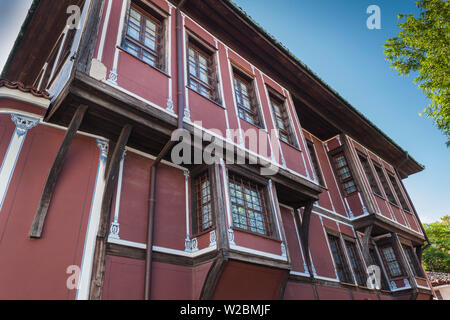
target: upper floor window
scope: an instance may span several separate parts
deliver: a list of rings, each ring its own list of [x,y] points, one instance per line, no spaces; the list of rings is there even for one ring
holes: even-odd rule
[[[211,189],[211,185],[208,172],[206,172],[195,179],[194,186],[195,193],[196,209],[196,232],[201,233],[209,230],[214,227],[213,214],[213,199]]]
[[[400,187],[397,182],[396,178],[392,174],[388,173],[389,178],[396,194],[397,194],[397,198],[398,198],[400,202],[402,207],[405,211],[409,211],[410,210],[407,203],[406,202],[402,192],[401,191]]]
[[[214,54],[190,38],[188,46],[189,72],[189,85],[191,89],[204,96],[219,103],[218,85],[214,55]]]
[[[270,96],[270,100],[273,112],[276,128],[278,129],[280,141],[281,140],[291,145],[294,145],[294,138],[288,114],[285,106],[285,102],[281,99],[271,94]]]
[[[355,183],[346,158],[343,153],[341,153],[334,156],[333,157],[335,169],[344,192],[346,196],[351,194],[357,191],[357,188]]]
[[[424,277],[423,272],[417,259],[417,257],[412,247],[404,245],[403,248],[409,264],[411,267],[415,276],[418,277]]]
[[[365,157],[359,154],[359,158],[364,170],[365,174],[373,192],[378,195],[380,196],[381,192],[370,165],[369,160]]]
[[[335,265],[338,277],[341,282],[350,283],[351,281],[349,269],[347,264],[345,260],[345,255],[341,245],[339,237],[334,236],[329,234],[328,236],[330,247]]]
[[[229,188],[230,192],[231,208],[233,219],[233,225],[238,228],[263,235],[270,236],[272,235],[272,220],[268,212],[265,199],[264,188],[246,179],[233,175],[229,175]]]
[[[357,249],[355,243],[354,243],[350,241],[345,241],[345,243],[347,250],[348,255],[356,280],[357,284],[361,286],[366,286],[366,277],[363,265],[359,255],[358,254]]]
[[[126,27],[126,32],[124,37],[123,46],[126,51],[142,60],[152,66],[162,70],[164,67],[164,27],[161,19],[156,18],[146,11],[134,4],[131,4],[128,15],[128,23]]]
[[[314,145],[312,142],[308,141],[307,140],[307,145],[308,149],[314,169],[315,173],[318,178],[319,183],[321,186],[325,186],[325,185],[322,173],[320,169],[320,167],[318,159],[316,154]]]
[[[374,164],[375,169],[382,185],[386,195],[389,201],[390,202],[395,205],[397,205],[397,203],[390,187],[382,168],[378,165]]]
[[[246,121],[258,127],[262,127],[255,91],[253,79],[251,79],[243,74],[235,70],[234,73],[234,87],[237,106],[238,114],[241,119]]]
[[[396,253],[392,246],[386,246],[381,249],[382,257],[389,273],[391,278],[393,278],[398,277],[403,275],[399,262],[397,260]]]

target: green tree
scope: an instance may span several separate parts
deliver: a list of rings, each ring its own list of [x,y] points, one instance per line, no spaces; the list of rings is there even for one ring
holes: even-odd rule
[[[431,101],[430,105],[424,109],[423,113],[432,118],[439,129],[442,130],[447,139],[447,146],[450,147],[450,0],[420,0],[415,3],[421,11],[418,18],[412,14],[406,15],[400,14],[397,18],[405,20],[398,25],[402,29],[396,37],[388,39],[384,47],[386,58],[400,75],[418,74],[414,81]]]
[[[450,273],[450,216],[447,215],[442,218],[440,222],[436,222],[429,224],[425,224],[424,227],[431,243],[431,246],[426,249],[423,253],[423,260],[424,266],[427,271]]]

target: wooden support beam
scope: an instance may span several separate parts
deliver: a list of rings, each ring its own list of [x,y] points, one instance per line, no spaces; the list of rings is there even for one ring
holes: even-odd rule
[[[215,260],[208,273],[206,278],[200,295],[199,300],[211,300],[215,292],[217,284],[228,262],[228,258],[224,255],[222,250],[218,256]]]
[[[111,211],[112,200],[118,177],[120,162],[124,153],[126,145],[131,134],[132,129],[132,125],[125,125],[122,130],[111,156],[108,167],[106,169],[105,187],[102,202],[99,227],[97,235],[93,269],[90,290],[90,300],[100,300],[102,295],[105,266],[105,260],[107,244],[107,240]]]
[[[300,236],[301,241],[303,246],[306,263],[311,276],[313,277],[311,257],[309,251],[309,231],[310,221],[312,210],[314,205],[314,201],[310,201],[305,206],[302,220],[300,221],[298,214],[294,215],[296,220],[297,226],[299,230]]]
[[[80,126],[88,108],[86,105],[80,105],[76,111],[71,121],[55,159],[48,175],[45,185],[30,231],[29,236],[32,238],[41,238],[44,225],[50,204],[58,179],[60,173],[64,165],[65,159],[73,140]]]
[[[373,225],[371,224],[365,228],[364,235],[362,250],[363,252],[363,256],[366,262],[368,262],[371,260],[370,257],[369,245],[371,238],[371,234],[373,227]]]

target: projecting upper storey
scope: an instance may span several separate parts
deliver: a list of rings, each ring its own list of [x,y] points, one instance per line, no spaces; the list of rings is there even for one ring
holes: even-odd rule
[[[349,219],[361,217],[361,229],[373,215],[391,222],[413,234],[424,235],[400,180],[424,168],[322,81],[282,46],[229,1],[203,0],[168,1],[164,0],[142,1],[113,0],[57,1],[34,1],[29,15],[2,76],[6,78],[49,89],[53,99],[45,120],[67,126],[76,107],[81,103],[89,103],[91,107],[82,130],[115,139],[125,118],[133,120],[137,125],[130,143],[135,148],[156,155],[177,124],[177,68],[181,64],[183,72],[184,122],[189,130],[197,128],[220,137],[238,148],[244,148],[268,163],[275,163],[285,175],[296,179],[306,186],[303,191],[314,198],[321,192],[318,206]],[[80,29],[69,29],[65,26],[68,16],[65,9],[72,4],[82,7]],[[182,10],[182,58],[177,62],[176,16],[175,11],[177,6]],[[266,149],[253,150],[246,135],[251,129],[260,130],[257,146],[267,145]],[[340,172],[342,161],[340,154],[344,156],[353,180]],[[280,199],[284,204],[298,206],[287,197]],[[275,139],[270,139],[270,132],[276,132]],[[229,130],[235,130],[236,134],[226,135]]]

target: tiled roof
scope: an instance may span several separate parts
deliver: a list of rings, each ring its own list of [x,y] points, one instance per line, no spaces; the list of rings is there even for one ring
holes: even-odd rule
[[[448,284],[450,284],[450,274],[446,273],[431,272],[427,272],[427,274],[430,280],[433,287]]]
[[[39,90],[37,88],[30,86],[25,86],[22,82],[16,81],[11,81],[4,79],[0,79],[0,88],[5,87],[11,89],[17,89],[21,91],[26,93],[30,93],[35,96],[43,98],[50,99],[49,94],[47,91]]]

